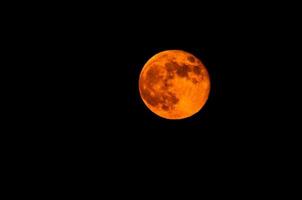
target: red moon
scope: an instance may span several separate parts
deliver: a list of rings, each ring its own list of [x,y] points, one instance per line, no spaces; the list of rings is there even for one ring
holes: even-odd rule
[[[144,103],[152,112],[161,117],[167,119],[183,119],[191,116],[199,112],[206,102],[208,98],[210,90],[210,80],[208,72],[203,63],[195,56],[187,52],[180,50],[166,50],[168,51],[163,51],[155,55],[149,59],[142,69],[139,79],[139,89],[140,95]]]

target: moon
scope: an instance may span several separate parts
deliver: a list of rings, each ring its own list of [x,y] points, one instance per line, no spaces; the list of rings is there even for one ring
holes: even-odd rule
[[[141,71],[139,78],[139,88],[140,96],[147,107],[154,113],[162,118],[174,120],[187,118],[199,112],[205,104],[208,98],[210,90],[210,79],[209,74],[204,64],[196,57],[192,54],[181,50],[166,50],[156,54],[146,62]]]

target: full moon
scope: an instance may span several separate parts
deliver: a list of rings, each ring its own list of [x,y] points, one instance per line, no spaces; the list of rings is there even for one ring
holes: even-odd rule
[[[139,77],[139,89],[140,95],[144,103],[152,112],[161,117],[167,119],[183,119],[191,116],[199,112],[206,102],[208,98],[210,90],[210,80],[208,72],[203,63],[195,56],[187,52],[180,50],[168,50],[157,53],[149,59],[143,67]]]

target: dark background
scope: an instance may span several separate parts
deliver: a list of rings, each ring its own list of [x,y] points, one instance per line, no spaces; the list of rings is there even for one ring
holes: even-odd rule
[[[61,145],[78,145],[84,148],[109,148],[109,156],[125,154],[133,158],[135,162],[150,156],[165,160],[169,157],[177,159],[180,154],[195,161],[204,156],[216,163],[234,159],[234,162],[240,162],[251,155],[261,158],[266,159],[265,152],[271,152],[276,141],[282,140],[282,134],[271,132],[277,125],[275,108],[280,101],[275,99],[276,80],[275,72],[279,70],[280,61],[276,62],[280,54],[276,49],[280,43],[275,43],[274,35],[274,29],[267,29],[267,22],[247,16],[243,21],[238,21],[237,16],[224,18],[209,12],[204,15],[195,14],[177,18],[169,17],[157,17],[141,21],[134,19],[140,15],[124,19],[120,18],[107,24],[103,24],[103,18],[89,18],[82,22],[70,20],[66,23],[59,23],[63,27],[54,30],[54,41],[56,45],[50,44],[54,63],[50,67],[58,81],[53,81],[55,88],[54,92],[55,112],[51,114],[57,136],[63,141]],[[200,112],[188,119],[172,121],[159,118],[148,110],[140,99],[138,88],[138,82],[139,74],[146,61],[156,53],[169,49],[181,49],[192,53],[201,59],[209,71],[211,78],[211,91],[208,102]],[[278,90],[283,87],[280,83]]]
[[[282,6],[272,10],[270,6],[242,5],[239,9],[237,4],[202,6],[188,3],[179,5],[159,8],[158,4],[147,5],[143,4],[141,9],[127,9],[121,5],[108,8],[101,6],[64,5],[49,9],[44,7],[17,19],[19,30],[13,33],[18,45],[17,51],[24,55],[18,60],[25,64],[19,71],[21,76],[28,74],[25,78],[27,84],[17,85],[22,91],[19,114],[14,116],[24,122],[17,127],[31,133],[15,137],[21,141],[30,141],[25,143],[26,148],[32,149],[32,153],[24,153],[27,157],[32,157],[53,170],[49,175],[64,177],[69,180],[85,179],[86,175],[95,177],[110,176],[108,185],[116,183],[127,184],[133,180],[139,183],[148,180],[159,183],[166,180],[174,182],[196,176],[196,181],[207,178],[209,186],[217,180],[226,185],[231,181],[264,180],[276,180],[276,166],[280,166],[290,158],[288,152],[294,152],[297,146],[291,144],[295,138],[290,133],[293,126],[289,126],[293,90],[287,84],[298,79],[292,79],[292,49],[290,45],[295,43],[292,35],[296,33],[294,23],[289,18],[295,18],[294,11],[286,18],[279,12]],[[146,108],[139,96],[138,84],[139,74],[146,61],[156,53],[170,49],[180,49],[190,52],[202,60],[209,72],[211,80],[211,90],[209,98],[203,109],[192,117],[182,120],[167,120],[158,117]]]
[[[135,15],[125,12],[111,16],[107,13],[94,10],[84,10],[80,12],[63,10],[55,17],[44,18],[38,21],[39,29],[31,35],[38,41],[36,51],[47,49],[39,53],[39,64],[44,66],[41,70],[43,76],[38,77],[43,81],[48,80],[45,100],[48,104],[40,112],[49,111],[49,115],[45,122],[52,131],[56,132],[55,140],[63,140],[62,144],[70,140],[81,146],[92,147],[102,143],[107,147],[112,145],[113,151],[130,152],[140,154],[155,152],[159,155],[172,151],[174,156],[183,151],[188,155],[203,155],[203,152],[209,152],[208,156],[220,156],[224,154],[237,155],[241,158],[250,153],[259,153],[271,148],[271,141],[281,141],[283,136],[271,130],[282,125],[277,117],[284,111],[280,104],[285,97],[278,92],[285,89],[281,81],[287,74],[282,71],[285,53],[279,49],[285,49],[286,41],[280,39],[280,18],[272,13],[268,14],[266,9],[258,9],[258,16],[251,10],[226,11],[220,7],[202,10],[191,8],[183,13],[172,11],[158,10],[152,13],[136,10]],[[162,119],[150,112],[140,99],[138,88],[139,73],[147,60],[155,54],[166,49],[181,49],[194,54],[203,61],[209,72],[211,79],[211,92],[205,107],[197,114],[187,119],[174,121]]]

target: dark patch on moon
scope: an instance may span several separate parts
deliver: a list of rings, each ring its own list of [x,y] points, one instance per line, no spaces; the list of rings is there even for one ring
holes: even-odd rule
[[[168,101],[172,103],[173,104],[175,104],[179,102],[179,100],[176,96],[176,95],[171,92],[168,92],[168,98],[167,96]]]
[[[166,83],[170,82],[168,81],[174,78],[175,72],[178,66],[176,62],[172,61],[170,62],[165,63],[165,67],[166,67],[167,74],[164,81]]]
[[[162,95],[163,99],[161,100],[163,100],[162,104],[163,104],[161,108],[166,111],[171,110],[175,105],[176,104],[180,101],[179,100],[176,96],[176,95],[171,92],[167,91],[169,92],[166,92]]]
[[[169,87],[168,81],[164,81],[164,87],[167,88]]]
[[[141,93],[143,97],[149,104],[153,106],[157,106],[160,102],[160,101],[159,97],[151,95],[151,93],[149,89],[144,89],[140,91],[142,92]]]
[[[156,92],[152,87],[150,88],[143,89],[143,85],[141,88],[141,94],[144,100],[149,104],[154,107],[156,107],[160,106],[160,108],[166,111],[171,110],[174,106],[176,104],[180,101],[179,100],[176,96],[176,95],[171,92],[166,88]],[[156,95],[152,95],[151,93],[152,92]]]
[[[160,82],[158,81],[162,78],[159,73],[159,70],[154,67],[152,67],[147,71],[146,76],[146,83],[154,84]]]
[[[175,72],[174,71],[176,70],[175,66],[171,63],[167,63],[165,64],[167,73],[166,78],[169,79],[173,79],[174,77]]]
[[[169,106],[168,106],[164,104],[164,106],[163,104],[161,108],[166,111],[170,110],[169,109]]]
[[[178,66],[176,73],[181,77],[187,77],[188,79],[188,74],[191,70],[189,66],[185,64],[181,64],[183,65]]]
[[[195,79],[197,78],[192,78],[192,80],[193,84],[197,84],[199,82]]]
[[[174,72],[175,71],[177,66],[176,67],[174,63],[176,62],[171,61],[173,62],[169,62],[165,63],[166,69],[168,73]]]
[[[166,69],[169,75],[170,74],[174,74],[174,72],[176,72],[178,76],[183,77],[188,77],[188,72],[190,72],[191,71],[190,66],[189,66],[185,64],[181,64],[181,65],[174,61],[170,61],[170,62],[165,63]]]
[[[195,62],[195,58],[192,56],[188,56],[187,58],[189,62],[194,63]]]
[[[179,64],[175,61],[171,60],[165,64],[166,72],[167,72],[165,76],[159,75],[160,71],[158,66],[152,66],[146,73],[145,80],[141,81],[145,84],[141,86],[141,94],[144,100],[149,104],[154,107],[156,107],[165,111],[168,111],[173,109],[175,105],[179,102],[179,100],[176,95],[168,90],[173,84],[169,81],[174,78],[175,74],[181,77],[189,78],[189,72],[193,70],[188,65],[184,64]],[[155,90],[153,86],[160,83],[160,90]]]
[[[171,86],[171,82],[170,84],[169,81],[171,79],[167,78],[163,81],[163,85],[161,86],[161,90],[165,91],[169,89],[168,88]]]
[[[196,75],[200,75],[201,74],[201,70],[199,66],[195,66],[193,67],[193,71]]]

